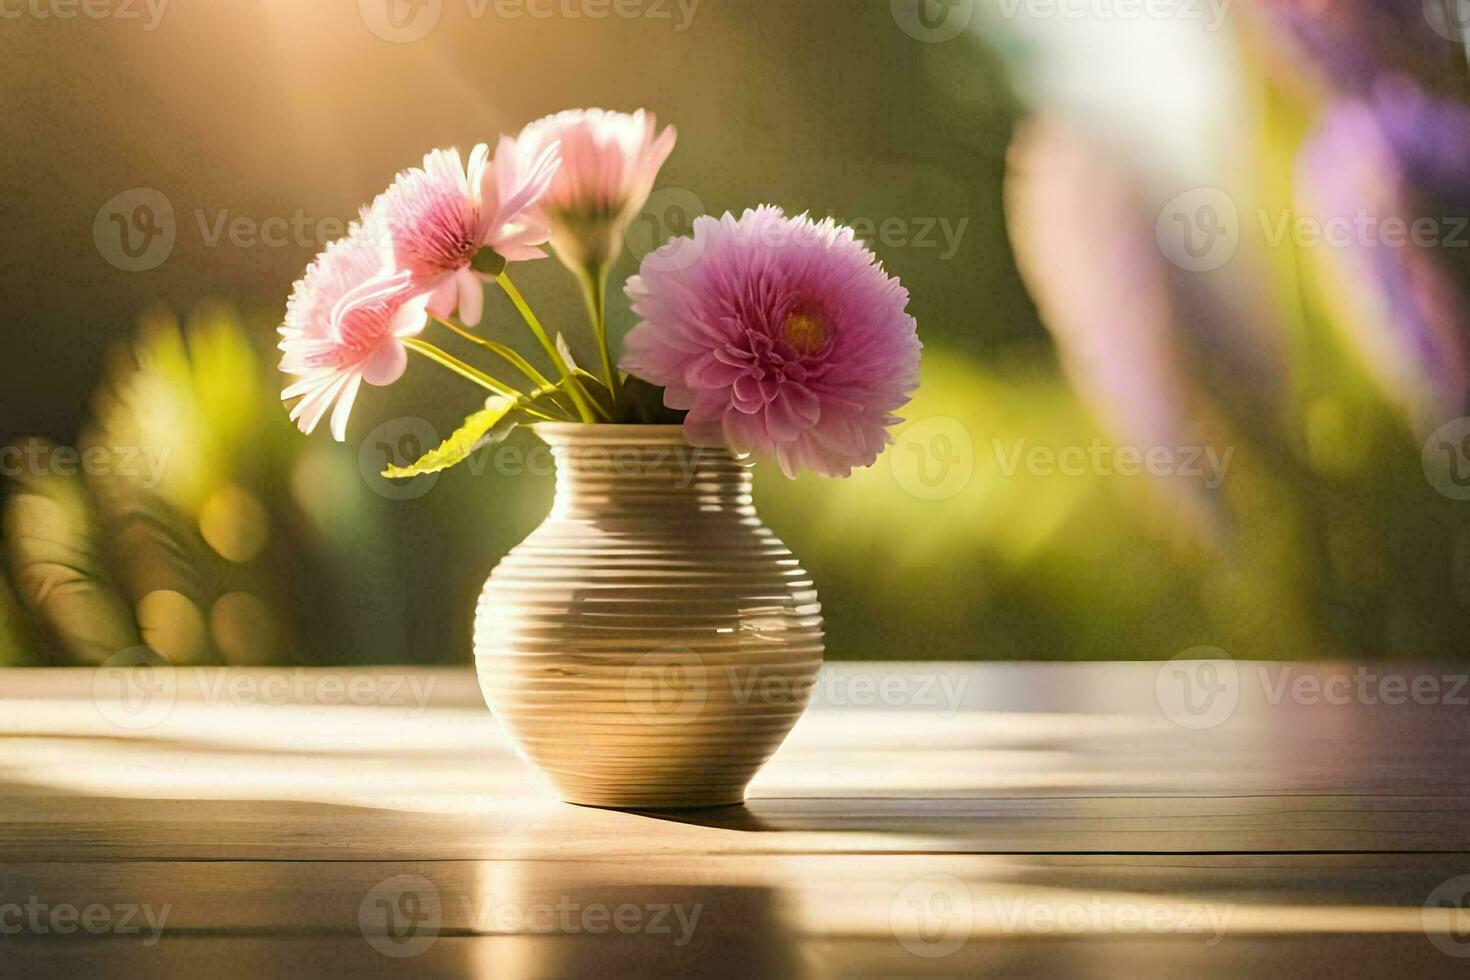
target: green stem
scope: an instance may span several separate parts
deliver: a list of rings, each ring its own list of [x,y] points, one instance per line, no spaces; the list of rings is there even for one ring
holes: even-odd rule
[[[605,266],[595,265],[582,269],[578,274],[584,299],[599,347],[603,370],[603,378],[615,403],[618,396],[619,378],[610,353],[606,321],[606,297],[607,271]]]
[[[539,372],[534,366],[518,353],[507,346],[475,334],[446,318],[430,313],[432,319],[464,338],[502,357],[523,373],[531,382],[539,388],[551,386],[552,382]]]
[[[518,290],[503,271],[496,277],[496,281],[510,298],[566,383],[566,391],[573,401],[583,421],[587,423],[595,423],[600,409],[595,407],[578,379],[573,373]]]
[[[406,337],[401,341],[408,349],[416,351],[430,360],[493,392],[519,401],[525,397],[521,392],[501,382],[458,359],[437,347],[416,337]],[[524,409],[527,413],[548,421],[557,421],[554,417],[529,407]]]

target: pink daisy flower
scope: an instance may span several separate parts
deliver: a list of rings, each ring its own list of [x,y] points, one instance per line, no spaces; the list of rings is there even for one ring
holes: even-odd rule
[[[483,247],[491,249],[506,262],[545,258],[539,246],[548,240],[549,229],[533,210],[557,171],[559,156],[555,142],[539,148],[533,157],[514,141],[502,136],[492,162],[486,144],[475,146],[466,167],[457,149],[435,150],[426,155],[422,167],[403,171],[371,207],[375,217],[386,230],[398,268],[409,271],[414,289],[430,292],[429,311],[447,317],[457,309],[464,324],[478,324],[483,310],[483,282],[489,277],[471,267]]]
[[[289,414],[303,432],[311,433],[335,401],[329,428],[337,441],[344,441],[347,419],[361,382],[387,386],[403,374],[407,353],[401,338],[419,333],[426,324],[427,294],[414,290],[408,270],[393,271],[391,255],[381,246],[381,234],[369,225],[353,223],[347,236],[328,245],[293,288],[281,330],[282,371],[299,379],[283,390],[283,400],[301,397]]]
[[[562,164],[540,204],[551,226],[551,242],[560,259],[573,269],[606,268],[619,255],[625,228],[646,201],[658,173],[676,142],[676,130],[671,126],[657,134],[655,115],[641,109],[631,114],[597,109],[567,110],[529,123],[517,139],[529,154],[559,142]]]
[[[701,445],[725,444],[738,451],[775,456],[787,477],[806,468],[828,476],[847,476],[854,467],[871,465],[890,439],[887,430],[917,384],[920,348],[914,319],[905,312],[908,294],[848,228],[802,216],[788,220],[779,208],[764,205],[741,216],[698,217],[691,238],[677,238],[645,258],[640,274],[629,279],[625,289],[641,321],[628,334],[621,366],[631,374],[665,388],[665,405],[689,411],[683,427],[691,442]]]

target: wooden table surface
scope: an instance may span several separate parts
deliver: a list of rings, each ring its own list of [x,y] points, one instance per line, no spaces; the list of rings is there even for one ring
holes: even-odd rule
[[[0,975],[856,976],[947,975],[1466,975],[1470,966],[1470,686],[1461,667],[1169,662],[1165,664],[838,664],[825,668],[812,708],[751,787],[746,807],[656,815],[562,805],[511,750],[467,670],[0,671]]]

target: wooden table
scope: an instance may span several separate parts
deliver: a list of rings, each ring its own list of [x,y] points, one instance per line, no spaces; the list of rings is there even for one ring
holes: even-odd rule
[[[561,805],[510,749],[466,670],[48,671],[0,671],[0,973],[7,975],[338,975],[652,976],[1095,975],[1466,975],[1470,970],[1470,862],[1470,687],[1461,668],[1170,662],[1161,664],[829,664],[810,711],[753,785],[745,808],[657,815]]]

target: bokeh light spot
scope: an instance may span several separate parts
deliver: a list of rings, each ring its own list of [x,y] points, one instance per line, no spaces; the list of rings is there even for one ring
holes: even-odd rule
[[[244,562],[253,559],[265,545],[269,529],[269,517],[265,508],[257,498],[234,484],[226,484],[209,496],[201,508],[198,519],[200,532],[204,539],[218,554],[231,561]]]
[[[206,648],[207,638],[202,613],[192,600],[179,592],[164,589],[151,592],[142,597],[137,604],[136,612],[142,638],[147,645],[160,653],[175,665],[199,662]]]
[[[277,632],[275,620],[265,602],[252,594],[236,591],[221,596],[212,606],[210,614],[210,628],[215,643],[230,665],[257,665],[273,661],[277,643]]]

